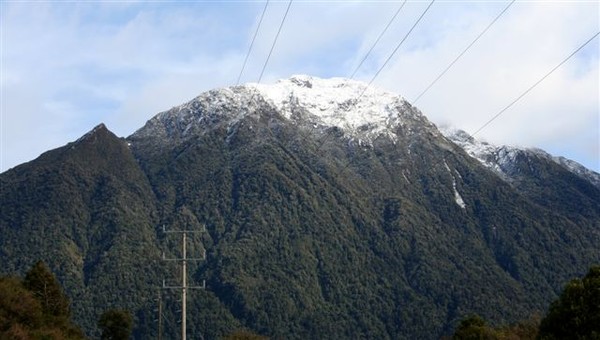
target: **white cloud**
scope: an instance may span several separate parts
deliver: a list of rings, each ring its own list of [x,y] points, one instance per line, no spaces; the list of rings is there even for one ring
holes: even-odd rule
[[[66,4],[50,3],[2,3],[2,138],[0,171],[35,157],[47,149],[67,143],[103,121],[119,135],[128,135],[158,112],[179,104],[213,87],[230,85],[235,82],[264,3],[92,3]],[[448,122],[472,132],[548,71],[599,28],[598,2],[517,2],[475,46],[416,104],[436,123]],[[599,171],[598,43],[597,39],[580,54],[564,66],[482,132],[481,136],[494,142],[536,146],[571,157]],[[294,2],[263,79],[267,83],[293,74],[306,73],[324,77],[349,75],[401,2]],[[507,4],[503,2],[440,2],[434,5],[374,84],[397,92],[412,100],[493,18]],[[426,2],[408,2],[356,78],[368,80],[425,7]],[[241,81],[256,81],[286,7],[287,2],[271,2]]]
[[[598,30],[598,3],[516,3],[496,24],[417,104],[436,123],[448,122],[472,133],[537,81]],[[598,161],[598,112],[599,80],[597,51],[599,42],[595,41],[582,54],[588,67],[581,67],[582,57],[572,59],[486,128],[478,135],[494,142],[541,147],[550,146],[556,139],[573,146],[569,153],[581,157],[585,148],[585,156],[577,159],[596,170],[600,168]],[[482,13],[473,23],[456,31],[446,30],[446,39],[423,49],[408,52],[400,56],[379,81],[384,86],[406,94],[409,100],[413,99],[493,18],[494,13]],[[588,136],[585,141],[571,139],[576,135]],[[426,78],[422,76],[424,70],[428,70]],[[481,20],[485,15],[488,20]]]

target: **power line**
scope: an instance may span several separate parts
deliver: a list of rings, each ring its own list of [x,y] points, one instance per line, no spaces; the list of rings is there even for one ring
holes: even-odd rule
[[[363,96],[367,89],[373,82],[380,73],[385,67],[401,46],[428,11],[436,0],[432,0],[427,7],[423,12],[404,37],[388,57],[366,86],[361,93],[357,98],[357,101]]]
[[[511,107],[543,81],[561,66],[582,49],[590,42],[600,34],[600,30],[590,38],[567,57],[535,83],[515,99],[509,104],[501,110],[473,133],[470,136],[474,136],[490,124]]]
[[[287,7],[286,11],[283,17],[272,45],[266,60],[261,71],[258,81],[258,83],[260,83],[262,79],[265,70],[273,51],[277,41],[280,33],[285,21],[287,16],[293,0],[290,0]]]
[[[349,79],[353,79],[356,73],[360,68],[366,60],[375,47],[391,25],[395,19],[406,3],[406,0],[404,0],[393,16],[389,21],[383,30],[378,37],[369,50],[360,62],[359,64],[354,70],[349,78]]]
[[[539,80],[525,91],[519,96],[488,121],[476,131],[469,136],[473,137],[501,115],[503,113],[509,109],[513,105],[521,99],[549,76],[557,69],[565,63],[582,49],[595,38],[600,35],[599,31],[590,38],[556,66]],[[341,170],[337,171],[337,174],[340,175],[348,169],[353,162],[353,159],[349,159],[341,168]],[[430,168],[435,168],[441,164],[443,164],[439,162],[435,164]]]
[[[366,91],[371,85],[375,79],[387,64],[402,45],[417,25],[424,16],[428,11],[436,0],[432,0],[427,7],[413,25],[403,38],[398,44],[370,81],[364,88],[358,96],[352,102],[352,106],[356,106]],[[317,150],[318,151],[324,146],[324,142],[330,137],[330,133],[323,138],[318,147]]]
[[[269,0],[267,0],[264,7],[258,23],[258,25],[254,34],[243,64],[243,65],[237,79],[236,84],[237,85],[239,85],[240,80],[247,63],[250,54],[261,25],[268,5],[269,4]]]
[[[482,37],[501,16],[511,7],[516,0],[512,0],[495,18],[467,47],[436,77],[412,102],[413,105],[441,78],[445,75],[445,74],[464,54]]]

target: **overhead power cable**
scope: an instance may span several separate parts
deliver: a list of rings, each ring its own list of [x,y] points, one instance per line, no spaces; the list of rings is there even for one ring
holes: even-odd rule
[[[363,96],[367,89],[373,82],[395,54],[417,25],[425,15],[431,7],[436,0],[432,0],[427,7],[420,16],[403,38],[388,57],[375,74],[361,93],[356,100],[357,101]]]
[[[505,107],[496,114],[478,129],[470,136],[474,136],[490,124],[511,107],[543,81],[561,66],[582,49],[595,38],[600,34],[600,30],[590,38],[556,66],[530,87]]]
[[[431,7],[436,0],[432,0],[427,7],[413,25],[410,29],[381,66],[376,73],[369,82],[364,88],[361,92],[353,101],[353,106],[356,106],[366,91],[371,85],[375,79],[380,73],[387,64],[402,45],[414,29]],[[331,135],[329,134],[323,138],[318,147],[317,150],[318,151],[323,147],[324,143]]]
[[[261,71],[258,81],[258,83],[260,83],[262,79],[265,70],[273,51],[285,21],[287,16],[293,0],[290,0],[287,7],[286,11],[283,17],[277,32],[266,60]]]
[[[378,37],[358,65],[354,70],[350,76],[349,79],[353,79],[357,72],[366,60],[380,40],[386,32],[398,15],[406,3],[406,0],[404,0],[401,5],[397,10]]]
[[[493,20],[465,49],[436,77],[412,102],[413,105],[436,83],[440,80],[453,65],[473,46],[491,27],[513,4],[517,0],[512,0]]]
[[[240,80],[247,63],[250,54],[254,44],[256,38],[262,23],[267,7],[269,3],[269,0],[267,0],[264,7],[258,23],[258,25],[252,39],[242,67],[237,79],[236,84],[237,85],[239,85]]]
[[[581,50],[595,38],[600,35],[600,31],[596,33],[567,57],[535,83],[509,104],[484,124],[470,136],[473,137],[482,130],[490,124],[513,105],[516,103],[532,90],[549,76],[561,66]],[[339,175],[346,171],[350,166],[354,160],[350,160],[345,163],[337,173]],[[438,162],[430,168],[435,168],[444,163],[442,162]]]

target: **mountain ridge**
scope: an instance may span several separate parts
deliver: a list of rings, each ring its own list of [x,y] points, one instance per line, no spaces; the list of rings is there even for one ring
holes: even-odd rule
[[[505,179],[510,179],[510,165],[519,154],[526,154],[530,157],[537,156],[551,160],[567,169],[571,172],[588,181],[600,189],[600,174],[574,161],[561,156],[553,156],[541,149],[537,148],[527,148],[504,145],[499,146],[477,140],[464,131],[452,127],[446,126],[439,130],[449,139],[464,149],[467,153],[487,167],[493,170]]]
[[[258,106],[262,105],[269,109],[280,112],[284,117],[301,125],[308,126],[321,131],[325,129],[337,127],[352,136],[365,138],[369,142],[383,133],[405,123],[401,118],[407,118],[434,127],[421,113],[400,96],[368,86],[362,82],[341,78],[323,79],[301,75],[278,81],[275,85],[251,84],[223,88],[206,92],[186,103],[158,114],[143,127],[127,138],[135,138],[147,134],[177,137],[181,138],[199,126],[212,126],[220,124],[233,125],[243,117],[252,113]],[[193,117],[192,112],[200,113]],[[394,136],[388,132],[387,137]]]
[[[136,319],[135,338],[156,337],[153,294],[164,278],[172,280],[178,276],[176,267],[159,262],[161,250],[176,258],[179,241],[162,232],[163,224],[174,230],[206,224],[206,232],[190,238],[189,254],[206,252],[206,260],[189,266],[192,282],[207,281],[207,291],[194,293],[189,306],[189,332],[214,340],[241,326],[275,338],[435,338],[450,333],[462,316],[476,312],[496,324],[517,320],[547,307],[569,279],[585,272],[591,264],[600,262],[600,189],[550,159],[523,154],[514,158],[514,176],[507,181],[436,129],[418,110],[394,95],[373,110],[373,117],[385,127],[337,119],[347,98],[334,98],[305,106],[308,94],[318,90],[318,80],[299,76],[288,81],[274,98],[260,95],[270,87],[240,86],[208,92],[187,103],[159,114],[126,139],[116,137],[102,123],[77,141],[48,152],[38,159],[1,174],[0,257],[7,263],[3,271],[24,271],[34,255],[47,261],[72,296],[78,320],[89,336],[96,334],[95,322],[102,308],[118,307],[131,309]],[[176,295],[163,291],[167,317],[174,321],[178,307]],[[343,89],[344,80],[336,79],[332,88]],[[179,329],[170,325],[169,334],[176,336]],[[366,87],[348,85],[358,93]]]

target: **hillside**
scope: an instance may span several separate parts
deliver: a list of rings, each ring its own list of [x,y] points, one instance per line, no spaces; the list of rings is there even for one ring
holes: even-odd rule
[[[99,313],[111,307],[129,308],[135,313],[135,336],[141,339],[156,335],[156,298],[163,279],[174,283],[179,274],[174,264],[160,262],[160,252],[177,257],[178,238],[163,233],[161,228],[201,230],[204,223],[207,232],[193,234],[188,253],[199,255],[206,248],[206,261],[195,262],[189,272],[194,283],[206,280],[207,290],[189,292],[189,335],[202,333],[205,339],[217,338],[243,326],[274,338],[436,338],[451,331],[465,314],[476,313],[495,323],[513,321],[545,309],[571,277],[579,276],[600,259],[600,187],[558,162],[526,152],[511,160],[504,176],[472,156],[463,145],[444,136],[417,108],[397,96],[354,81],[296,76],[273,85],[245,85],[209,91],[187,103],[157,115],[126,140],[118,138],[101,124],[81,139],[1,174],[0,253],[4,272],[21,273],[41,258],[55,271],[73,301],[75,318],[91,336]],[[167,307],[165,328],[169,335],[179,334],[175,311],[180,307],[175,292],[162,292]]]

